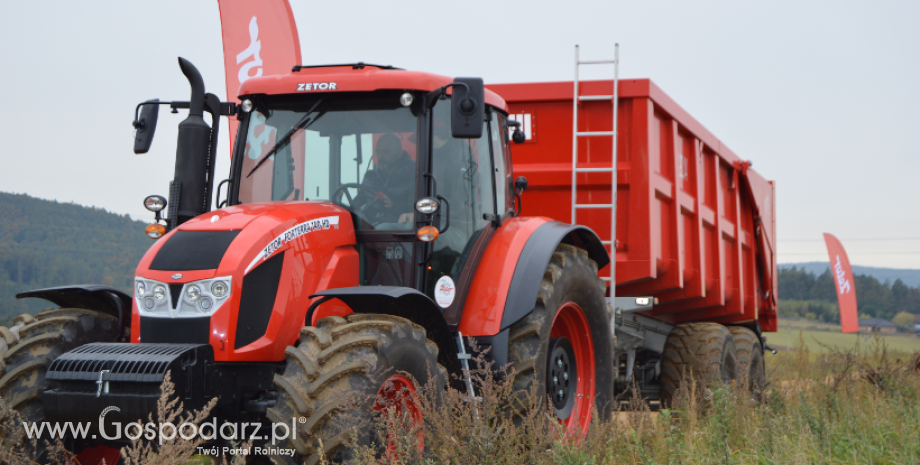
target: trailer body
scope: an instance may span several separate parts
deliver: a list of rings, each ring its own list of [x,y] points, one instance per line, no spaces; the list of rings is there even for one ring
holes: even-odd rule
[[[652,295],[658,299],[654,309],[646,314],[673,324],[702,321],[730,324],[758,322],[763,331],[776,331],[775,185],[758,173],[648,79],[619,80],[617,172],[616,296]],[[530,186],[523,198],[523,215],[544,217],[590,226],[603,240],[610,240],[611,208],[580,209],[572,219],[573,121],[573,81],[544,83],[496,84],[486,86],[506,99],[512,118],[521,122],[527,139],[513,148],[514,176],[526,176]],[[611,200],[611,173],[600,171],[577,173],[577,200],[579,204],[609,204]],[[612,130],[613,115],[611,99],[579,101],[578,132],[607,132]],[[578,137],[578,168],[610,169],[612,154],[612,136]],[[613,81],[580,81],[579,96],[612,96]],[[598,272],[609,277],[609,266]]]

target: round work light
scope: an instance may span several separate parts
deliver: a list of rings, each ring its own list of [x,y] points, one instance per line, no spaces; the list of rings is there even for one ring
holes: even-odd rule
[[[421,213],[430,215],[436,212],[439,208],[439,203],[435,198],[425,197],[416,201],[415,206],[416,210]]]
[[[159,212],[163,210],[167,205],[167,201],[164,197],[157,195],[150,195],[145,198],[144,203],[145,208],[149,211],[154,212]]]

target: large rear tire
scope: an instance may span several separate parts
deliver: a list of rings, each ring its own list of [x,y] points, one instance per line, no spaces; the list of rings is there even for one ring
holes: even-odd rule
[[[766,377],[765,373],[764,352],[760,339],[753,331],[745,327],[737,326],[730,326],[728,328],[732,335],[735,343],[737,356],[738,368],[738,378],[745,381],[749,390],[756,392],[764,388]]]
[[[676,326],[668,336],[662,357],[660,384],[661,399],[664,406],[672,406],[683,381],[692,379],[699,388],[707,388],[717,384],[728,384],[737,377],[737,359],[735,342],[730,331],[722,324],[708,323],[687,323]]]
[[[117,317],[91,310],[71,308],[45,309],[34,317],[28,314],[17,317],[12,331],[8,328],[0,327],[0,336],[8,346],[2,355],[2,371],[0,375],[0,395],[10,407],[18,412],[24,421],[39,422],[45,420],[41,394],[48,386],[45,376],[48,366],[60,355],[85,344],[97,342],[114,342],[120,333]],[[30,458],[42,463],[43,450],[32,450]],[[0,431],[0,436],[8,437],[11,432]],[[15,340],[11,345],[10,336],[14,336]]]
[[[358,445],[368,446],[373,439],[373,416],[375,408],[407,391],[413,391],[430,382],[436,383],[435,388],[439,394],[447,384],[447,371],[437,363],[438,349],[435,343],[427,339],[425,329],[406,319],[389,315],[369,314],[351,314],[344,318],[335,316],[323,318],[315,327],[303,327],[298,345],[286,349],[286,367],[283,374],[274,376],[279,392],[278,402],[266,413],[270,421],[287,425],[296,424],[296,432],[283,442],[282,447],[296,449],[295,457],[272,455],[275,463],[287,465],[319,463],[321,453],[327,462],[339,463],[351,460],[347,444],[354,429],[350,426],[358,424]],[[413,418],[420,413],[412,411]]]
[[[514,373],[513,390],[528,396],[532,391],[541,396],[549,395],[557,419],[568,428],[585,433],[590,422],[594,407],[604,419],[612,406],[613,386],[612,344],[610,326],[611,315],[605,300],[606,283],[597,277],[598,267],[585,250],[566,244],[559,244],[543,276],[534,310],[527,317],[511,326],[509,340],[509,364]],[[573,369],[577,374],[573,384],[562,378]],[[529,404],[524,402],[515,407],[519,408]]]

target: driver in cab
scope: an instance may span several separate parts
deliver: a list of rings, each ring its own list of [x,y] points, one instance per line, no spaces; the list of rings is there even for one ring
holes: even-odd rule
[[[361,184],[370,191],[377,192],[373,198],[367,191],[360,194],[364,206],[362,208],[377,225],[375,229],[410,229],[413,218],[412,212],[415,195],[415,180],[416,170],[415,163],[403,149],[401,140],[395,134],[383,134],[377,141],[375,150],[376,162],[374,169],[368,170]]]

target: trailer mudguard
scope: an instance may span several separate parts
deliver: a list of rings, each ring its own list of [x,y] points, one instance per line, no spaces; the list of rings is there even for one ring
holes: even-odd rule
[[[553,254],[560,243],[570,244],[587,250],[589,257],[597,263],[599,269],[609,264],[610,258],[604,245],[595,233],[587,227],[557,222],[544,217],[520,218],[510,219],[497,230],[484,254],[468,294],[459,328],[464,335],[483,337],[495,336],[522,319],[533,311],[542,278]]]
[[[412,288],[393,286],[357,286],[328,289],[309,296],[314,301],[308,309],[305,320],[306,325],[312,325],[324,315],[316,312],[317,307],[328,300],[337,299],[343,302],[355,313],[369,313],[393,315],[405,318],[423,327],[426,331],[427,337],[437,344],[439,349],[438,362],[454,374],[461,373],[458,357],[457,343],[454,339],[438,305],[424,294]]]
[[[89,309],[106,313],[118,318],[121,331],[119,338],[126,335],[125,329],[131,321],[132,297],[117,289],[100,285],[71,285],[33,290],[16,294],[16,299],[31,298],[40,298],[51,302],[61,307]]]

